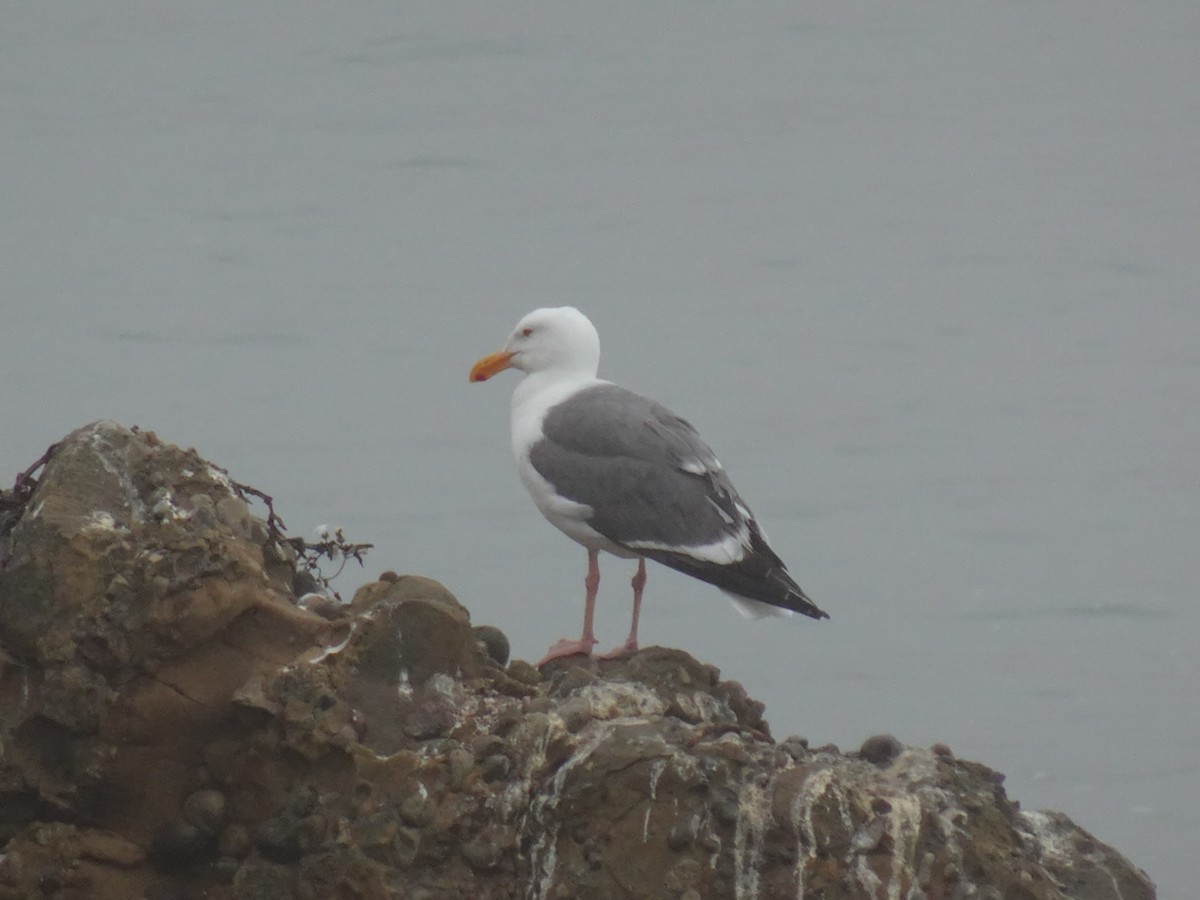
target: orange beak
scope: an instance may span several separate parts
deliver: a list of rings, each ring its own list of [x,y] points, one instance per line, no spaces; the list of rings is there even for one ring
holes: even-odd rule
[[[472,383],[485,381],[500,372],[511,367],[511,361],[515,354],[507,351],[500,351],[480,358],[471,369],[469,379]]]

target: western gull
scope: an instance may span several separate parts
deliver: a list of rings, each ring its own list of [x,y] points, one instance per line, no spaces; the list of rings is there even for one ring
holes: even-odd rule
[[[646,579],[645,559],[651,559],[720,588],[746,617],[800,613],[815,619],[828,618],[790,576],[712,451],[689,423],[655,401],[597,377],[600,353],[599,336],[590,319],[573,307],[535,309],[518,322],[504,349],[478,359],[470,371],[470,382],[482,382],[510,367],[526,373],[513,393],[511,419],[512,441],[521,479],[537,507],[552,524],[587,549],[588,560],[583,631],[579,640],[561,639],[537,665],[575,654],[591,655],[596,641],[593,630],[594,606],[599,584],[599,551],[638,560],[633,587],[632,625],[627,640],[602,659],[636,652],[639,613]]]

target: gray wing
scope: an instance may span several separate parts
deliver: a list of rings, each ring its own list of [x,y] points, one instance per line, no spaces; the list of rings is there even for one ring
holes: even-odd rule
[[[615,385],[606,384],[584,389],[548,411],[543,424],[543,438],[530,447],[530,464],[562,495],[594,510],[588,524],[612,542],[736,594],[818,617],[825,617],[787,574],[785,565],[766,543],[748,507],[742,501],[713,452],[688,422],[654,401]],[[737,550],[728,560],[714,559],[712,552],[697,551],[724,542]]]
[[[654,401],[614,385],[600,385],[581,391],[550,410],[543,424],[543,438],[531,448],[531,464],[561,495],[594,509],[589,524],[607,538],[621,545],[649,541],[678,547],[710,544],[737,533],[741,515],[737,508],[737,496],[715,456],[689,423]]]

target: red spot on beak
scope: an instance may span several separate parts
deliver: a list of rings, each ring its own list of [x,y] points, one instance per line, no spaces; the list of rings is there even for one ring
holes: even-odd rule
[[[515,354],[508,351],[500,351],[480,358],[473,366],[470,371],[469,380],[473,383],[485,381],[502,371],[511,367],[511,361]]]

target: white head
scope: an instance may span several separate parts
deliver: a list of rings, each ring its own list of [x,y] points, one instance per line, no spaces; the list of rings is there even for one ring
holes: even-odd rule
[[[484,381],[508,367],[528,373],[551,371],[595,377],[599,364],[600,350],[598,333],[589,319],[574,307],[540,308],[528,314],[519,321],[503,350],[481,358],[471,370],[470,378],[472,382]]]

